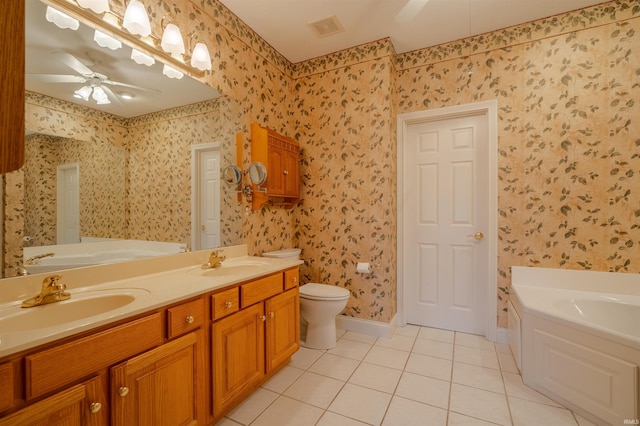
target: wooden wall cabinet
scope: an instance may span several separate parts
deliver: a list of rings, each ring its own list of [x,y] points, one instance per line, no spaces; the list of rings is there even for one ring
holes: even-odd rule
[[[11,1],[2,3],[2,13],[0,13],[0,62],[2,66],[0,77],[0,175],[19,169],[24,164],[25,147],[24,143],[25,129],[25,105],[24,101],[25,89],[25,1]]]
[[[281,204],[289,208],[296,204],[300,198],[300,144],[293,139],[283,136],[270,129],[261,127],[256,123],[252,123],[251,130],[251,162],[260,162],[264,164],[267,170],[267,179],[263,187],[266,188],[267,193],[256,192],[252,193],[252,206],[254,210],[259,209],[265,203],[270,201],[276,204]]]

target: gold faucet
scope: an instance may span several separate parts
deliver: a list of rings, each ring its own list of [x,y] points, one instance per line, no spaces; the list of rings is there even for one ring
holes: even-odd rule
[[[33,265],[34,263],[34,261],[47,257],[51,257],[55,255],[55,253],[44,253],[46,254],[42,254],[34,256],[26,260],[25,263],[27,265]]]
[[[223,250],[215,250],[213,251],[212,251],[209,257],[209,261],[206,263],[202,265],[202,269],[208,269],[217,268],[221,266],[221,262],[225,260],[226,256],[222,256]]]
[[[42,282],[42,288],[40,294],[34,297],[24,300],[21,306],[24,308],[34,307],[69,299],[71,297],[70,293],[63,291],[66,289],[66,285],[58,282],[62,277],[59,275],[52,275],[46,277]]]

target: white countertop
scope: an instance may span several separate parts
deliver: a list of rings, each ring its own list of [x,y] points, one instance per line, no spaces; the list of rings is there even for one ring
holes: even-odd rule
[[[31,308],[20,308],[22,300],[37,295],[40,291],[42,279],[51,274],[41,274],[0,280],[0,358],[49,342],[98,327],[215,290],[300,265],[303,261],[295,259],[281,259],[247,256],[246,245],[222,248],[227,258],[223,263],[224,268],[202,270],[201,265],[207,261],[210,250],[164,256],[109,265],[102,265],[63,271],[59,273],[71,296],[70,300]],[[80,299],[94,296],[103,292],[110,294],[131,294],[136,298],[130,303],[112,310],[59,324],[47,325],[47,308],[56,305],[58,311],[66,303],[71,303]],[[21,330],[7,325],[12,317],[29,314],[38,319],[38,327],[27,327]]]

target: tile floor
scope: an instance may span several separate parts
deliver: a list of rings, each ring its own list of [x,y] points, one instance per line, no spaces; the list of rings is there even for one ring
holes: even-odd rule
[[[380,425],[385,426],[494,425],[592,426],[590,422],[524,385],[508,346],[489,342],[484,337],[418,326],[399,328],[389,340],[339,330],[337,346],[329,351],[302,348],[293,356],[291,362],[215,426],[249,425],[254,426],[349,426]]]

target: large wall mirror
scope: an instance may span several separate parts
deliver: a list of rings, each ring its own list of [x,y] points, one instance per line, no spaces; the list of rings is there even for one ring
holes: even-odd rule
[[[116,50],[98,46],[94,40],[94,29],[80,24],[79,30],[61,29],[45,19],[46,5],[37,0],[26,0],[26,7],[26,159],[21,183],[24,210],[18,222],[10,203],[15,197],[5,195],[5,220],[23,224],[22,241],[4,241],[5,257],[5,276],[15,276],[14,270],[22,261],[22,247],[58,244],[65,241],[59,220],[61,184],[66,179],[77,179],[78,203],[78,237],[123,239],[168,242],[192,246],[193,210],[205,211],[201,198],[212,199],[206,188],[191,195],[198,183],[191,175],[207,162],[197,156],[208,147],[215,152],[214,165],[235,164],[235,134],[241,130],[242,113],[236,102],[201,82],[186,76],[181,79],[171,79],[162,74],[163,64],[158,62],[149,67],[135,63],[131,58],[131,49],[125,45]],[[210,236],[203,237],[201,241],[215,241],[216,246],[242,243],[240,206],[219,190],[214,196],[219,204],[219,235],[212,240]],[[104,86],[109,102],[98,104],[91,94],[85,101],[77,92],[85,87]]]

